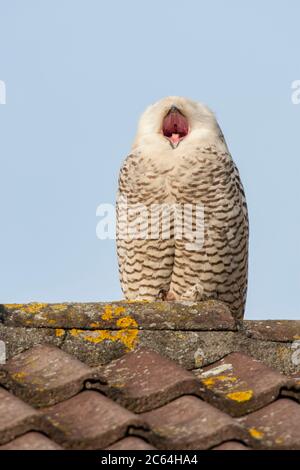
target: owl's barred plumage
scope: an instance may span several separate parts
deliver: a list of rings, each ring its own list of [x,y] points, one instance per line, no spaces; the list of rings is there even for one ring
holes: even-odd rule
[[[149,107],[142,116],[131,154],[127,157],[120,171],[117,204],[117,246],[122,289],[127,299],[157,300],[162,294],[168,300],[195,300],[218,299],[227,302],[236,318],[243,318],[246,298],[248,262],[248,219],[245,195],[238,171],[231,157],[222,133],[212,112],[202,105],[179,97],[168,97]],[[186,233],[181,237],[176,237],[174,212],[163,212],[161,205],[175,205],[180,208],[200,205],[204,211],[204,237],[202,245],[192,250],[188,248],[189,239]],[[146,229],[148,237],[138,239],[129,237],[125,230],[131,222],[137,221],[137,210],[129,211],[136,204],[142,204],[152,219],[148,218],[148,232],[145,220],[140,220],[140,230]],[[156,220],[160,220],[160,230],[158,238],[148,235]],[[128,210],[124,212],[125,197]],[[165,229],[170,219],[170,230]],[[196,228],[195,216],[192,225]],[[176,125],[178,121],[182,131]],[[123,217],[127,213],[127,222]]]

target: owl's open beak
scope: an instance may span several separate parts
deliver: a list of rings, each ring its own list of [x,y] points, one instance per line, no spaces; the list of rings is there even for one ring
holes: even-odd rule
[[[177,148],[180,142],[185,138],[188,133],[189,128],[187,119],[176,106],[173,105],[170,109],[168,113],[165,117],[163,121],[162,130],[163,135],[168,139],[173,149]]]

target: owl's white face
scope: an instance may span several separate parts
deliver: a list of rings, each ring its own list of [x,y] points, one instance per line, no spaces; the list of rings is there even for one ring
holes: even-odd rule
[[[220,132],[218,125],[213,113],[207,107],[200,103],[180,97],[172,96],[163,99],[148,107],[141,117],[139,123],[137,135],[133,145],[133,149],[144,146],[150,147],[154,149],[159,147],[159,150],[172,151],[181,150],[188,146],[208,142],[212,139],[215,141]]]

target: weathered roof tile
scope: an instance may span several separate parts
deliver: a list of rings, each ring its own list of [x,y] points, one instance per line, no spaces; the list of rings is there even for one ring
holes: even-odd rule
[[[237,441],[228,441],[224,443],[223,443],[218,446],[214,447],[213,450],[251,450],[250,448],[241,443]]]
[[[138,432],[147,438],[155,447],[162,449],[179,449],[183,450],[192,449],[208,449],[221,443],[226,440],[239,439],[243,433],[242,430],[234,420],[227,415],[196,397],[192,396],[185,396],[175,400],[168,404],[155,410],[142,414],[142,417],[147,423],[151,429],[149,432],[142,430]]]
[[[245,441],[255,448],[268,449],[285,449],[287,450],[300,449],[300,407],[295,401],[288,399],[280,399],[267,406],[242,418],[239,419],[240,424],[249,431]]]
[[[262,320],[264,321],[252,320],[250,321],[244,320],[242,329],[246,335],[252,338],[264,340],[283,342],[290,341],[300,340],[300,322],[296,320]]]
[[[119,440],[125,436],[130,426],[142,426],[143,424],[140,419],[129,411],[123,408],[98,392],[92,391],[85,391],[63,402],[44,409],[45,421],[44,429],[54,440],[67,448],[74,449],[102,449]]]
[[[116,401],[120,403],[127,408],[138,413],[150,410],[161,406],[175,398],[187,394],[197,393],[199,387],[199,383],[193,374],[187,371],[174,362],[164,357],[153,351],[145,349],[140,349],[133,352],[129,353],[100,369],[100,374],[101,380],[106,379],[108,386],[104,385],[101,381],[97,384],[96,375],[95,373],[95,380],[86,382],[86,388],[98,388],[103,391]]]
[[[195,370],[194,372],[202,384],[200,395],[207,401],[233,416],[240,416],[260,408],[272,402],[279,394],[282,387],[288,383],[288,378],[251,357],[241,353],[232,353],[221,360],[201,370]]]
[[[131,436],[133,437],[127,437],[119,441],[112,445],[107,448],[107,450],[114,450],[112,451],[119,450],[155,450],[155,447],[152,446],[148,443],[142,439],[135,437]]]
[[[2,383],[25,401],[35,406],[46,406],[51,405],[70,397],[76,394],[82,389],[84,380],[91,375],[92,369],[72,356],[53,346],[45,344],[46,345],[39,345],[16,356],[10,360],[3,368],[5,374],[1,380]]]
[[[247,321],[236,324],[226,305],[216,301],[202,302],[123,302],[79,304],[18,304],[0,306],[0,332],[2,361],[5,352],[8,362],[0,367],[0,428],[0,450],[17,449],[107,449],[111,450],[192,449],[231,450],[272,449],[289,449],[300,448],[299,424],[300,420],[300,322],[280,321]]]
[[[300,402],[300,372],[296,372],[298,373],[293,374],[290,378],[287,385],[281,390],[281,395],[285,397],[290,397]]]
[[[37,411],[14,396],[4,389],[0,387],[0,444],[3,444],[26,432],[31,429],[39,429],[40,423],[40,415]]]
[[[17,438],[2,446],[0,446],[0,450],[60,450],[63,448],[42,434],[38,432],[29,432]]]

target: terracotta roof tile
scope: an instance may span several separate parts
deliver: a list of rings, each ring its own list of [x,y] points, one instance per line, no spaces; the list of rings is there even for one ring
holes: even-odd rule
[[[287,399],[280,399],[257,411],[239,419],[242,426],[247,429],[248,433],[246,440],[250,445],[256,448],[271,449],[284,449],[288,450],[295,449],[300,449],[300,407],[295,401]]]
[[[31,429],[39,428],[40,420],[40,416],[38,412],[11,394],[6,390],[0,387],[0,444],[5,443],[19,435],[22,434]]]
[[[137,437],[127,437],[123,439],[110,446],[106,449],[109,450],[155,450],[155,448],[145,441],[144,440]]]
[[[207,449],[217,445],[225,440],[237,439],[242,435],[242,430],[232,418],[198,398],[191,396],[185,396],[175,400],[164,406],[155,410],[142,414],[142,418],[146,421],[150,428],[150,431],[141,431],[141,435],[146,436],[150,442],[158,448],[165,449],[180,449],[184,450],[189,449]]]
[[[108,387],[96,381],[87,381],[87,388],[93,388],[97,387],[101,390],[105,391],[109,396],[127,408],[137,413],[148,411],[163,405],[173,399],[183,395],[197,393],[200,384],[191,372],[187,371],[174,362],[153,351],[145,349],[139,349],[139,350],[129,353],[100,369],[100,376],[102,381],[107,379]]]
[[[202,398],[233,416],[240,416],[258,409],[271,402],[279,395],[281,388],[289,382],[288,378],[258,361],[242,353],[232,353],[216,363],[201,370],[195,370],[194,373],[200,380],[202,385],[201,394]]]
[[[60,450],[63,448],[42,434],[38,432],[29,432],[17,438],[2,446],[0,446],[0,450]]]
[[[284,387],[281,391],[281,395],[284,397],[289,397],[294,399],[300,402],[300,371],[298,374],[298,372],[289,377],[289,381],[286,387]]]
[[[213,448],[213,450],[251,450],[250,448],[241,443],[237,441],[229,441]]]
[[[243,329],[247,336],[257,339],[276,341],[280,342],[300,340],[300,322],[295,320],[279,320],[249,321],[245,320],[243,323]]]
[[[278,321],[255,322],[247,321],[236,324],[225,304],[210,302],[191,302],[124,302],[81,304],[39,304],[0,306],[0,338],[6,345],[7,363],[0,366],[0,449],[109,449],[114,450],[189,449],[236,450],[259,449],[300,449],[300,322]]]
[[[100,393],[93,391],[84,391],[78,395],[44,410],[45,420],[44,429],[53,439],[67,448],[74,449],[100,449],[106,447],[125,436],[130,426],[142,426],[143,424],[139,418]]]
[[[49,345],[39,345],[12,358],[3,368],[5,374],[0,381],[8,388],[12,390],[15,394],[34,406],[44,406],[54,404],[72,396],[82,389],[84,380],[91,375],[92,370],[88,366],[56,347]]]

